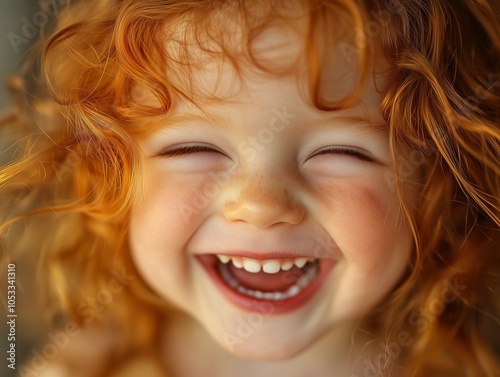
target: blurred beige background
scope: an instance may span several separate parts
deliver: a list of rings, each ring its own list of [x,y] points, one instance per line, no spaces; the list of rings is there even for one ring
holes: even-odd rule
[[[34,259],[28,256],[16,261],[16,308],[18,316],[16,320],[16,363],[17,371],[8,368],[6,357],[8,349],[6,314],[4,305],[0,305],[2,315],[0,319],[0,348],[1,352],[0,365],[0,376],[16,376],[23,361],[33,356],[32,351],[37,345],[37,341],[48,331],[41,322],[37,322],[36,317],[40,318],[40,311],[34,303],[36,295],[35,289],[37,284],[34,272]],[[33,43],[37,41],[38,31],[26,29],[23,37],[23,27],[27,28],[27,22],[33,22],[33,17],[39,17],[38,22],[44,22],[43,15],[39,14],[43,0],[0,0],[0,116],[6,115],[11,104],[5,85],[6,78],[10,75],[14,75],[18,73]],[[6,294],[7,271],[2,267],[0,274],[0,287],[2,297]],[[32,33],[26,38],[26,32]]]
[[[31,45],[36,39],[37,34],[30,38],[24,38],[22,32],[25,19],[32,22],[34,14],[40,9],[39,0],[0,0],[0,51],[1,55],[0,64],[1,89],[0,92],[0,105],[2,111],[9,102],[4,83],[6,76],[18,72],[19,69]],[[16,39],[19,36],[24,39]]]

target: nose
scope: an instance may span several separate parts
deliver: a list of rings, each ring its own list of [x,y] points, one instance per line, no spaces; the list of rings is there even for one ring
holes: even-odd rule
[[[285,186],[285,183],[276,176],[267,175],[256,173],[256,174],[244,180],[240,190],[235,197],[227,200],[224,206],[224,216],[229,221],[243,221],[259,228],[267,228],[279,223],[297,224],[301,222],[305,215],[306,211],[303,205],[302,205],[291,196],[290,192],[291,186]]]

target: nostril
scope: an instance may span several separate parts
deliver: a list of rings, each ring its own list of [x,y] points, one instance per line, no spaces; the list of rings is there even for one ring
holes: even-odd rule
[[[293,203],[289,200],[282,201],[265,199],[254,200],[244,199],[241,198],[237,201],[233,200],[225,202],[224,209],[224,216],[229,221],[243,221],[253,225],[258,228],[264,229],[279,223],[288,223],[294,225],[299,224],[304,217],[306,212],[304,207],[296,203]]]

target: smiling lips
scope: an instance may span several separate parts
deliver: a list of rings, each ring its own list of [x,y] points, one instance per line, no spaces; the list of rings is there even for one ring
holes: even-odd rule
[[[230,263],[224,264],[219,263],[217,266],[218,271],[221,276],[232,288],[245,295],[259,299],[270,300],[284,300],[288,298],[296,296],[304,288],[308,286],[317,275],[318,271],[318,263],[314,260],[301,268],[294,266],[291,270],[275,272],[271,274],[264,272],[248,272],[244,269],[239,269]]]
[[[241,308],[248,310],[254,310],[258,302],[271,301],[275,303],[277,309],[275,313],[287,312],[295,309],[308,302],[321,287],[321,283],[336,263],[332,260],[303,257],[294,258],[290,257],[281,258],[275,257],[271,259],[256,259],[245,256],[231,256],[224,254],[205,254],[197,256],[198,258],[218,287],[229,300]]]

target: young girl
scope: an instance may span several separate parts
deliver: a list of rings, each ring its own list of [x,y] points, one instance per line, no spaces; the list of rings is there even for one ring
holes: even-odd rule
[[[451,0],[421,1],[218,1],[98,0],[77,2],[57,9],[59,17],[32,67],[40,67],[37,81],[16,81],[18,107],[3,123],[2,143],[9,159],[0,171],[4,246],[9,264],[25,249],[40,257],[41,276],[49,282],[52,307],[58,309],[53,331],[38,344],[18,375],[53,376],[388,376],[499,376],[498,348],[499,320],[498,294],[500,230],[500,4],[496,1]]]

